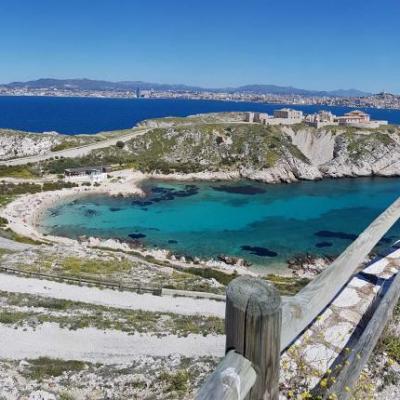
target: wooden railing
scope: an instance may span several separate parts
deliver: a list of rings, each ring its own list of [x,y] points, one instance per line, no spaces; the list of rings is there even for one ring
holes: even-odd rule
[[[10,274],[41,279],[47,279],[62,282],[72,283],[81,285],[82,284],[95,286],[124,291],[130,291],[138,293],[149,293],[161,296],[162,292],[162,287],[150,286],[144,286],[139,283],[136,285],[127,285],[120,282],[109,280],[102,280],[93,278],[72,276],[57,274],[52,274],[34,271],[26,271],[19,269],[0,265],[0,271]]]
[[[196,400],[239,400],[243,399],[254,400],[277,400],[279,396],[279,375],[280,355],[317,317],[332,301],[353,275],[370,252],[400,216],[400,197],[386,210],[325,270],[295,296],[281,298],[273,285],[255,277],[242,276],[231,282],[227,289],[225,322],[226,334],[226,355],[213,373],[208,377],[196,396]],[[349,395],[347,388],[356,381],[362,368],[367,361],[400,295],[400,274],[397,274],[376,309],[366,328],[359,339],[356,348],[357,359],[351,357],[336,379],[336,383],[323,394],[322,398],[327,398],[334,391],[338,399],[345,400]]]

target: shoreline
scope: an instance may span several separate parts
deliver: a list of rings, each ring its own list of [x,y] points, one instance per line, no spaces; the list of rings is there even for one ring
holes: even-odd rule
[[[123,170],[116,173],[111,173],[112,178],[103,183],[99,186],[81,186],[53,191],[35,193],[21,196],[5,206],[1,213],[2,216],[8,220],[8,227],[16,233],[30,238],[35,240],[46,241],[67,242],[73,240],[65,237],[46,235],[37,229],[41,218],[45,212],[56,204],[67,199],[75,199],[90,194],[106,194],[112,196],[125,196],[130,195],[143,196],[144,192],[137,184],[147,177],[140,173]],[[117,181],[111,182],[116,179]]]
[[[91,247],[100,247],[105,249],[136,253],[143,257],[149,256],[154,258],[158,261],[167,263],[183,269],[192,267],[217,269],[228,274],[236,273],[240,274],[259,275],[259,272],[253,271],[249,268],[237,264],[231,265],[219,260],[211,259],[207,260],[201,259],[197,262],[188,260],[184,257],[178,258],[168,249],[152,249],[144,247],[133,248],[126,242],[115,239],[103,239],[95,237],[89,237],[83,241],[62,236],[47,235],[39,229],[41,219],[46,211],[58,204],[67,200],[73,200],[87,195],[98,194],[104,194],[110,196],[135,196],[144,197],[145,193],[139,184],[146,180],[168,180],[184,182],[195,181],[234,181],[242,178],[237,174],[230,174],[223,172],[205,172],[186,174],[145,174],[139,171],[123,170],[110,173],[111,178],[97,186],[80,186],[72,188],[66,188],[56,191],[42,192],[21,196],[7,205],[1,210],[0,215],[8,220],[8,227],[17,234],[47,244],[56,243],[65,244],[79,244]],[[276,267],[269,267],[262,271],[266,274],[276,272]],[[284,268],[279,268],[281,274],[285,274]]]
[[[232,173],[226,171],[165,174],[149,174],[131,170],[121,170],[110,173],[110,177],[98,186],[81,186],[54,191],[42,192],[21,196],[7,205],[0,211],[0,215],[8,220],[8,227],[17,234],[46,244],[57,243],[64,245],[79,245],[119,251],[135,254],[143,258],[150,257],[161,263],[180,269],[191,268],[210,268],[226,273],[249,274],[255,276],[271,274],[288,277],[296,276],[295,271],[290,266],[290,260],[273,263],[266,265],[261,264],[246,266],[242,263],[243,259],[239,258],[233,263],[228,263],[215,258],[209,259],[204,259],[195,256],[191,257],[179,256],[166,248],[151,248],[139,244],[135,246],[127,241],[111,238],[86,237],[74,239],[62,236],[49,235],[40,230],[40,223],[45,212],[57,204],[89,195],[126,196],[136,196],[143,197],[147,194],[140,183],[151,180],[185,182],[201,181],[206,182],[233,182],[243,180],[256,181],[242,176],[238,170]],[[316,255],[316,259],[322,258]],[[302,269],[300,263],[298,269]]]

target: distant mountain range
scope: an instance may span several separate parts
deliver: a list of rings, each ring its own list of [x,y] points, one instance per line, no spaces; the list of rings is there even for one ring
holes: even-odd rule
[[[14,82],[7,84],[0,85],[0,87],[11,88],[48,89],[92,90],[100,90],[119,91],[123,90],[132,91],[138,88],[141,90],[151,90],[197,91],[200,92],[208,91],[215,92],[244,93],[290,95],[315,96],[342,97],[361,97],[371,95],[371,93],[365,92],[355,89],[349,89],[345,90],[341,89],[330,91],[319,91],[302,89],[291,87],[272,85],[255,84],[236,87],[207,89],[200,87],[181,84],[168,84],[152,83],[140,81],[125,81],[113,82],[100,80],[80,79],[53,79],[41,79],[23,82]]]

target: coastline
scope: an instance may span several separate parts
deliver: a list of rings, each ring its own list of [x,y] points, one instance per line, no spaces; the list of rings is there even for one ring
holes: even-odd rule
[[[146,194],[140,186],[141,181],[155,179],[160,180],[191,181],[195,180],[208,181],[232,181],[241,179],[240,173],[212,172],[205,172],[186,174],[145,174],[138,171],[122,170],[110,173],[111,178],[97,186],[82,186],[21,196],[10,203],[1,211],[0,215],[8,220],[8,227],[17,234],[45,244],[58,243],[66,245],[75,245],[79,243],[89,247],[100,247],[106,249],[137,253],[143,257],[150,256],[161,262],[166,262],[179,268],[199,267],[217,269],[229,274],[233,273],[255,275],[260,274],[238,264],[231,265],[219,260],[199,260],[195,262],[187,260],[183,257],[178,258],[166,249],[132,248],[128,243],[114,239],[105,239],[90,237],[83,241],[60,236],[47,235],[39,229],[41,219],[47,210],[62,202],[79,198],[83,196],[94,194],[105,194],[111,196],[137,196],[142,197]],[[262,272],[266,273],[272,272],[275,268],[271,267],[271,271],[267,270]]]
[[[46,244],[57,243],[63,245],[92,247],[127,252],[145,258],[153,259],[160,264],[180,268],[212,268],[230,274],[234,273],[255,275],[276,274],[283,276],[291,277],[297,273],[289,266],[289,260],[286,264],[282,262],[273,263],[267,266],[263,265],[245,266],[240,258],[228,263],[221,260],[213,259],[187,258],[183,256],[178,256],[166,248],[151,248],[117,239],[106,239],[95,237],[84,237],[77,239],[73,239],[61,236],[48,235],[39,228],[44,214],[47,210],[62,202],[74,200],[83,196],[101,194],[111,196],[137,196],[142,197],[146,195],[141,183],[147,180],[164,180],[182,182],[200,181],[209,182],[228,181],[232,182],[246,178],[241,175],[239,171],[232,173],[222,171],[214,172],[203,172],[184,174],[180,173],[166,174],[146,174],[138,171],[128,170],[121,170],[110,173],[109,178],[97,186],[82,186],[20,196],[0,211],[0,215],[9,221],[8,227],[17,234]],[[297,269],[301,272],[304,268],[299,264]],[[304,269],[308,275],[309,266]]]
[[[142,196],[145,194],[137,184],[147,177],[143,174],[125,170],[110,173],[111,179],[98,186],[81,186],[53,191],[36,193],[22,196],[11,202],[2,210],[1,215],[8,220],[8,227],[19,235],[26,236],[34,240],[45,241],[68,242],[72,240],[67,238],[47,235],[40,232],[38,228],[41,218],[46,211],[58,203],[70,199],[75,199],[90,194],[107,194],[111,196],[122,196],[133,195]]]

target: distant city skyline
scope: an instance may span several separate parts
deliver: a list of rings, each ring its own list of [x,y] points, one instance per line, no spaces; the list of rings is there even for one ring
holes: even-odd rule
[[[267,84],[317,90],[356,89],[374,93],[385,91],[400,94],[400,54],[397,50],[400,39],[398,20],[400,5],[396,0],[355,0],[351,1],[339,0],[322,2],[315,0],[304,2],[289,0],[283,3],[266,0],[254,0],[244,3],[237,0],[202,1],[154,0],[139,2],[124,0],[99,0],[94,3],[75,0],[54,2],[50,0],[18,1],[5,0],[0,3],[1,20],[0,31],[1,56],[0,71],[0,82],[24,81],[42,78],[86,78],[113,81],[136,80],[169,84],[182,84],[207,88],[235,87],[250,84]]]

